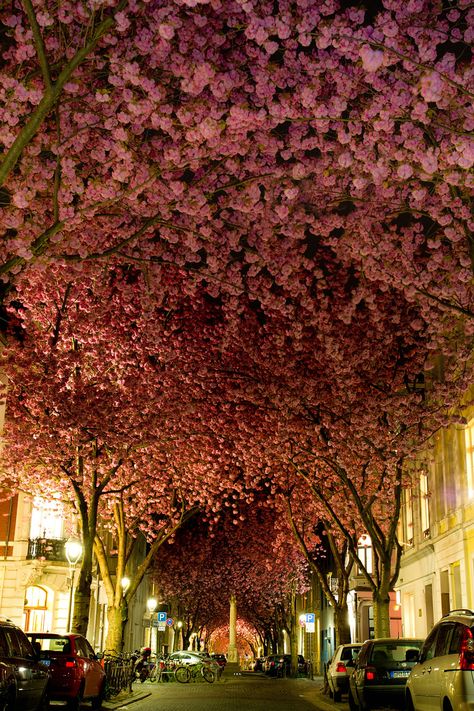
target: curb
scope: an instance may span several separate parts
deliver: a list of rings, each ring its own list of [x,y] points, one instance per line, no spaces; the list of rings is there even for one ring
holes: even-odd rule
[[[124,707],[144,699],[151,696],[151,692],[143,693],[138,693],[134,694],[133,692],[130,694],[125,694],[121,693],[114,698],[103,702],[102,707],[104,709],[108,709],[112,710],[116,709],[120,707]]]

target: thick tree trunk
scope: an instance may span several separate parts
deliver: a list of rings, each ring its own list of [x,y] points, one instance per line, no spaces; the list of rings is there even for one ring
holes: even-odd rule
[[[125,625],[128,618],[128,612],[126,602],[124,601],[120,607],[109,607],[107,611],[108,629],[105,648],[108,652],[112,652],[118,654],[122,651],[123,647]]]
[[[87,632],[90,614],[91,586],[92,574],[86,572],[83,576],[82,571],[74,591],[74,599],[73,616],[71,624],[71,631],[87,637]]]
[[[376,637],[390,637],[390,598],[388,593],[379,592],[375,593],[373,597],[374,619],[374,632]]]
[[[351,642],[351,636],[347,603],[345,600],[344,604],[338,605],[334,607],[335,642],[336,647],[341,644],[346,644]]]

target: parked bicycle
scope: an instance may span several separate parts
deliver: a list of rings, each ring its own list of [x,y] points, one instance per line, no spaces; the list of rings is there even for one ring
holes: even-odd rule
[[[207,683],[213,683],[216,677],[215,673],[206,663],[200,663],[178,667],[175,672],[175,677],[178,682],[183,683],[188,683],[192,680],[197,681],[202,677]]]

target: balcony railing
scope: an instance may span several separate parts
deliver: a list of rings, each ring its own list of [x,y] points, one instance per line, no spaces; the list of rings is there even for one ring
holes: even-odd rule
[[[29,539],[28,546],[27,559],[30,560],[38,559],[50,561],[67,562],[65,550],[65,545],[66,539],[35,538],[36,539]]]

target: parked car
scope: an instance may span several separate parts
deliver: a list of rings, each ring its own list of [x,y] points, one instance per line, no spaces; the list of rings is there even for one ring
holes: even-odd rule
[[[349,677],[353,670],[355,661],[362,646],[362,643],[340,644],[336,649],[334,655],[328,663],[326,669],[326,675],[329,692],[329,696],[336,701],[341,701],[341,694],[347,694],[349,686]]]
[[[77,634],[59,634],[51,633],[33,632],[27,634],[37,652],[42,663],[48,667],[51,679],[50,684],[50,699],[57,701],[66,701],[70,709],[78,709],[83,699],[91,700],[92,708],[98,711],[102,705],[105,689],[105,673],[92,647],[84,636]]]
[[[21,629],[5,618],[0,618],[0,703],[2,709],[21,709],[21,711],[47,711],[49,704],[49,677],[48,670],[40,662],[32,644]]]
[[[227,663],[227,659],[225,654],[212,653],[210,656],[213,659],[220,665],[218,666],[224,667]]]
[[[366,710],[382,706],[403,708],[405,703],[405,686],[409,675],[416,662],[423,640],[411,638],[379,638],[364,642],[354,663],[354,670],[349,679],[349,687],[348,698],[351,711]]]
[[[279,656],[276,661],[276,676],[289,676],[291,669],[291,654],[284,654]],[[304,676],[307,672],[307,664],[303,656],[299,654],[298,656],[297,669],[297,673]]]
[[[263,671],[263,665],[265,661],[265,657],[263,656],[259,656],[261,657],[256,657],[253,666],[253,671],[257,672],[258,671]]]
[[[474,612],[470,610],[454,610],[442,618],[433,628],[426,639],[421,649],[418,662],[412,670],[406,686],[406,703],[408,711],[462,711],[474,710]]]
[[[269,676],[277,676],[277,669],[278,659],[282,655],[272,654],[265,657],[263,664],[263,672]]]
[[[218,662],[206,653],[198,652],[187,650],[180,650],[170,654],[168,659],[172,662],[175,662],[180,665],[191,665],[200,663],[204,663],[211,667],[217,676],[222,670]]]
[[[3,618],[0,622],[0,708],[5,709],[21,709],[21,711],[47,711],[49,704],[49,674],[47,668],[41,664],[30,641],[22,630],[10,621]]]

